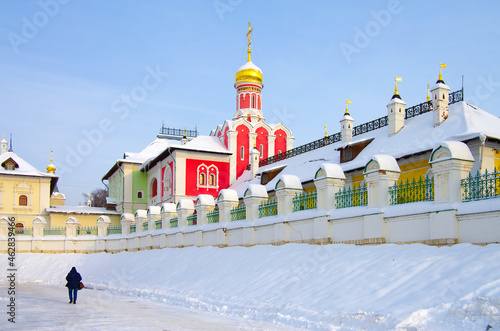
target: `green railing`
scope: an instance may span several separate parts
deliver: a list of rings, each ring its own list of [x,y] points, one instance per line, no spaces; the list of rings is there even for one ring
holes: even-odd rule
[[[219,211],[218,209],[214,209],[214,210],[208,213],[207,214],[207,222],[210,223],[218,223],[219,221]]]
[[[265,217],[268,216],[277,215],[277,202],[274,198],[266,202],[264,202],[259,205],[259,218]]]
[[[16,228],[15,230],[15,234],[16,236],[20,235],[33,236],[33,228]]]
[[[148,221],[146,221],[142,223],[143,229],[143,231],[148,231],[148,225],[149,225]]]
[[[350,207],[363,206],[367,205],[367,199],[368,201],[367,193],[367,189],[366,185],[351,189],[350,187],[346,189],[345,187],[335,194],[336,204],[337,209]]]
[[[315,209],[317,208],[317,192],[315,189],[314,191],[308,192],[304,192],[300,194],[297,194],[293,199],[293,210],[294,212],[302,210]]]
[[[77,235],[97,235],[98,233],[98,231],[97,226],[91,226],[87,227],[78,227],[77,230]]]
[[[130,228],[130,233],[135,233],[136,231],[136,225],[134,224],[135,225],[131,225]]]
[[[197,223],[197,214],[194,214],[187,217],[187,222],[188,226],[196,225]]]
[[[473,176],[470,172],[468,177],[461,180],[462,194],[462,200],[466,202],[469,201],[479,200],[492,198],[496,197],[500,195],[500,172],[494,167],[494,172],[490,173],[486,170],[484,174],[480,174],[479,171]]]
[[[170,226],[171,228],[175,228],[178,227],[178,217],[173,217],[175,218],[170,219]]]
[[[120,234],[122,233],[122,229],[121,225],[109,225],[107,229],[107,235],[114,234]]]
[[[160,219],[158,220],[156,220],[155,223],[155,229],[161,229],[162,227],[162,220]]]
[[[426,176],[421,178],[420,176],[418,180],[413,179],[412,183],[407,179],[405,184],[402,180],[399,184],[397,183],[389,188],[390,198],[390,204],[393,205],[410,203],[422,201],[434,201],[434,178]]]
[[[66,235],[66,227],[47,227],[43,229],[44,236],[49,235]]]
[[[245,220],[246,218],[246,206],[243,204],[240,205],[231,209],[231,221]]]

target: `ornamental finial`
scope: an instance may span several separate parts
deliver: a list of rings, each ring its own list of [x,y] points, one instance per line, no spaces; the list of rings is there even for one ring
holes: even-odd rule
[[[397,95],[399,95],[398,91],[397,82],[400,81],[400,82],[402,81],[402,77],[397,77],[399,76],[395,75],[395,90],[394,94]]]
[[[250,47],[252,42],[251,39],[251,33],[253,30],[253,28],[251,28],[251,22],[249,22],[248,25],[248,31],[246,35],[248,38],[248,51],[247,49],[248,57],[247,62],[251,62],[251,47]]]
[[[352,103],[350,100],[346,99],[346,110],[344,115],[350,115],[348,111],[348,104]]]
[[[427,83],[427,101],[430,101],[431,99],[429,91],[429,83]]]
[[[442,69],[443,67],[447,67],[448,66],[444,63],[440,62],[440,68],[439,77],[437,83],[443,83],[444,85],[444,81],[442,75]]]
[[[325,125],[324,129],[325,127],[325,137],[328,137],[327,130],[327,125]]]

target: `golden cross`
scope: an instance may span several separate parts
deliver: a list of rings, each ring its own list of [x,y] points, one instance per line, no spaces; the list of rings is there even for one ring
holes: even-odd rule
[[[251,22],[249,22],[248,25],[249,25],[249,29],[247,34],[246,35],[248,38],[248,51],[247,49],[248,56],[247,61],[250,62],[251,60],[251,51],[250,47],[251,43],[251,33],[253,30],[253,28],[251,28]]]
[[[251,33],[253,30],[253,28],[251,28],[251,22],[249,22],[248,25],[249,25],[249,29],[247,34],[246,35],[248,38],[248,47],[250,47],[251,43]]]

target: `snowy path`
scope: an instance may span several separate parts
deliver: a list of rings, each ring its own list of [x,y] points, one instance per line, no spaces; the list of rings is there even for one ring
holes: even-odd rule
[[[289,328],[280,328],[270,324],[218,316],[170,306],[138,298],[113,294],[101,291],[86,289],[79,292],[77,305],[68,304],[68,296],[66,287],[32,284],[18,284],[16,296],[16,324],[9,323],[3,312],[0,324],[0,329],[15,330],[293,330]],[[0,298],[1,306],[5,306],[7,292],[7,288],[4,283],[0,285]]]

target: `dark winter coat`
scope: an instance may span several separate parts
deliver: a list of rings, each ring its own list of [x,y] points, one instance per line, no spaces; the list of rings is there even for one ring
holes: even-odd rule
[[[77,272],[75,267],[73,267],[66,277],[67,282],[66,287],[67,287],[71,289],[79,289],[79,286],[80,282],[82,279],[81,275]]]

